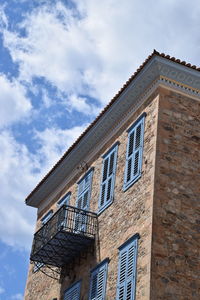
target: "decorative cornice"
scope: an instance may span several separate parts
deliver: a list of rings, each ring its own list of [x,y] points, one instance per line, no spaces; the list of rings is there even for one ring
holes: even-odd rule
[[[165,84],[166,86],[170,86],[175,89],[179,91],[181,91],[188,94],[188,95],[195,96],[199,96],[200,98],[200,89],[196,88],[192,88],[192,87],[186,84],[184,84],[170,78],[164,77],[165,76],[160,76],[159,82],[162,84]]]
[[[83,161],[88,162],[87,158],[92,153],[94,156],[96,148],[100,149],[100,145],[103,145],[107,139],[121,125],[123,121],[130,113],[134,113],[147,97],[160,85],[194,97],[200,100],[200,73],[197,69],[176,61],[155,53],[153,53],[142,66],[125,85],[119,93],[115,96],[111,102],[106,108],[70,149],[66,152],[62,158],[27,198],[27,204],[34,207],[38,207],[43,199],[46,199],[51,194],[58,190],[58,186],[63,186],[64,181],[66,182],[78,173],[77,166]]]

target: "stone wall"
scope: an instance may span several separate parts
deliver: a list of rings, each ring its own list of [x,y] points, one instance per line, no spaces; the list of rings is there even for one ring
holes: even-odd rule
[[[32,273],[32,268],[30,269],[26,292],[25,300],[50,300],[54,298],[62,299],[64,290],[78,280],[82,280],[81,287],[81,299],[84,300],[88,299],[90,272],[97,264],[109,256],[110,262],[108,267],[107,290],[107,299],[115,299],[116,295],[117,274],[118,262],[118,247],[135,234],[139,233],[140,237],[138,251],[136,291],[137,295],[137,300],[149,300],[150,294],[150,278],[152,227],[152,211],[155,163],[155,158],[157,127],[158,105],[159,96],[155,92],[143,105],[127,122],[108,144],[98,153],[90,167],[94,167],[90,208],[91,211],[97,211],[98,207],[98,201],[100,190],[100,183],[102,163],[102,156],[117,140],[119,142],[116,177],[113,203],[106,209],[102,212],[98,218],[99,226],[99,232],[96,241],[95,250],[93,255],[88,255],[87,259],[76,260],[72,270],[70,270],[68,275],[63,278],[61,282],[55,281],[47,277],[40,272]],[[123,186],[126,152],[128,137],[127,128],[144,112],[148,113],[145,120],[144,145],[142,175],[140,179],[124,193]],[[77,186],[76,182],[78,178],[74,178],[73,184],[64,188],[63,193],[71,190],[72,194],[70,204],[75,205],[77,190]],[[61,195],[58,195],[47,209],[38,216],[38,221],[37,228],[39,227],[40,219],[50,208],[56,209],[56,202]]]
[[[152,263],[151,296],[151,300],[200,300],[200,201],[199,197],[200,193],[200,102],[170,91],[165,90],[161,90],[160,96],[159,111],[158,136],[156,166],[153,224]]]

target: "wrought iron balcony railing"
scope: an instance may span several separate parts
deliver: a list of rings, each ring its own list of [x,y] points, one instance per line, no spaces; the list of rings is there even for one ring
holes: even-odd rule
[[[55,266],[60,267],[68,263],[73,259],[80,256],[82,252],[85,252],[90,245],[94,242],[95,236],[97,232],[97,216],[95,213],[67,205],[63,205],[48,221],[46,224],[45,224],[35,233],[33,243],[30,260],[34,261]]]

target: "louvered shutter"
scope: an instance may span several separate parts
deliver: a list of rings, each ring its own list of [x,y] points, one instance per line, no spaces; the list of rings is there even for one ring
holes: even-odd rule
[[[41,229],[41,235],[43,238],[44,241],[45,239],[48,240],[51,234],[51,226],[49,226],[49,222],[48,222],[53,215],[53,210],[50,210],[41,220],[42,225],[43,225]]]
[[[58,231],[64,229],[62,228],[66,227],[67,214],[67,210],[62,208],[63,209],[60,209],[56,215],[57,219],[57,229]]]
[[[81,231],[82,227],[82,215],[80,211],[80,213],[76,212],[75,221],[75,231]],[[82,201],[83,203],[82,198],[84,197],[80,196],[77,201],[77,208],[82,208]]]
[[[58,230],[60,230],[67,226],[67,220],[68,216],[67,209],[64,208],[60,210],[57,215],[58,220],[57,225],[58,226]],[[63,196],[57,203],[58,208],[60,208],[64,205],[68,205],[69,203],[70,198],[71,194],[71,192],[69,192]]]
[[[91,189],[92,171],[90,171],[90,172],[86,174],[82,180],[78,183],[78,192],[77,203],[77,207],[83,209],[87,210],[89,208],[89,204]]]
[[[137,239],[133,241],[124,248],[120,250],[119,262],[118,273],[117,294],[117,300],[134,300],[135,298],[135,290],[136,270],[137,249]]]
[[[57,203],[58,208],[59,208],[63,205],[68,205],[69,203],[70,198],[71,194],[71,192],[69,192],[61,198]]]
[[[92,170],[86,174],[78,184],[78,193],[76,207],[85,210],[87,210],[89,209],[89,204],[91,192],[91,191],[92,171]],[[85,213],[81,211],[80,213],[77,213],[75,223],[75,230],[78,231],[85,232],[87,228],[87,220],[86,215]]]
[[[111,202],[112,202],[113,198],[114,190],[114,184],[116,168],[117,156],[117,152],[118,146],[116,145],[112,150],[108,152],[108,153],[104,158],[103,162],[102,175],[101,189],[99,203],[99,210],[101,210]]]
[[[107,266],[108,264],[106,261],[106,263],[102,265],[98,268],[98,267],[92,272],[91,276],[90,289],[90,293],[89,300],[103,300],[105,299],[106,289],[107,270]]]
[[[64,296],[64,300],[79,300],[80,298],[80,282],[77,282],[76,284],[71,287],[67,290],[65,291]]]
[[[137,123],[136,121],[136,125],[131,128],[129,132],[126,159],[126,166],[125,173],[124,188],[125,188],[135,181],[141,174],[142,162],[143,145],[144,127],[144,117],[142,117]]]
[[[45,225],[52,216],[53,214],[53,210],[50,210],[41,220],[42,225]]]

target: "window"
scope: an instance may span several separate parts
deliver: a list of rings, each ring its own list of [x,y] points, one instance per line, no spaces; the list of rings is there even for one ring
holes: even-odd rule
[[[77,208],[84,210],[88,210],[89,209],[89,205],[91,193],[91,185],[92,181],[93,169],[90,169],[85,175],[78,183],[78,191],[77,202],[76,204]],[[87,231],[87,217],[84,211],[80,211],[80,212],[76,214],[75,221],[75,231],[83,233]]]
[[[93,270],[91,272],[90,289],[89,300],[99,300],[99,299],[103,300],[105,299],[106,291],[107,270],[108,268],[108,259],[106,259]]]
[[[48,222],[50,218],[51,218],[53,214],[53,210],[50,210],[41,220],[42,225],[42,229],[41,234],[43,238],[47,238],[49,235],[49,231],[50,233],[51,228],[50,224]]]
[[[116,168],[117,158],[118,144],[120,143],[116,143],[103,157],[102,175],[101,182],[101,189],[99,203],[99,212],[100,212],[106,208],[113,201],[114,191],[115,178]]]
[[[70,198],[71,194],[71,192],[69,192],[63,196],[57,203],[58,208],[59,208],[63,205],[68,205],[69,203]]]
[[[51,210],[41,219],[42,225],[46,224],[53,214],[53,210]]]
[[[139,236],[137,233],[135,236],[130,239],[118,249],[120,250],[119,256],[118,277],[117,288],[117,300],[134,300],[135,298],[136,273],[137,248],[138,240]]]
[[[65,291],[64,296],[64,300],[79,300],[80,298],[80,291],[81,285],[80,281],[78,282],[73,285],[68,289]]]
[[[67,223],[67,209],[63,208],[65,209],[61,209],[57,214],[57,215],[58,223],[57,221],[58,230],[61,230],[66,227]],[[70,199],[71,193],[72,192],[69,192],[63,196],[57,203],[58,209],[59,209],[64,205],[68,205]]]
[[[128,133],[128,140],[126,158],[126,164],[124,182],[124,190],[125,190],[129,187],[141,176],[142,162],[143,147],[144,131],[144,126],[145,114],[142,114],[140,118],[129,128]]]
[[[78,208],[86,210],[89,209],[89,204],[91,192],[91,185],[92,179],[93,169],[90,169],[85,175],[78,183],[78,190],[77,205],[76,205]]]

